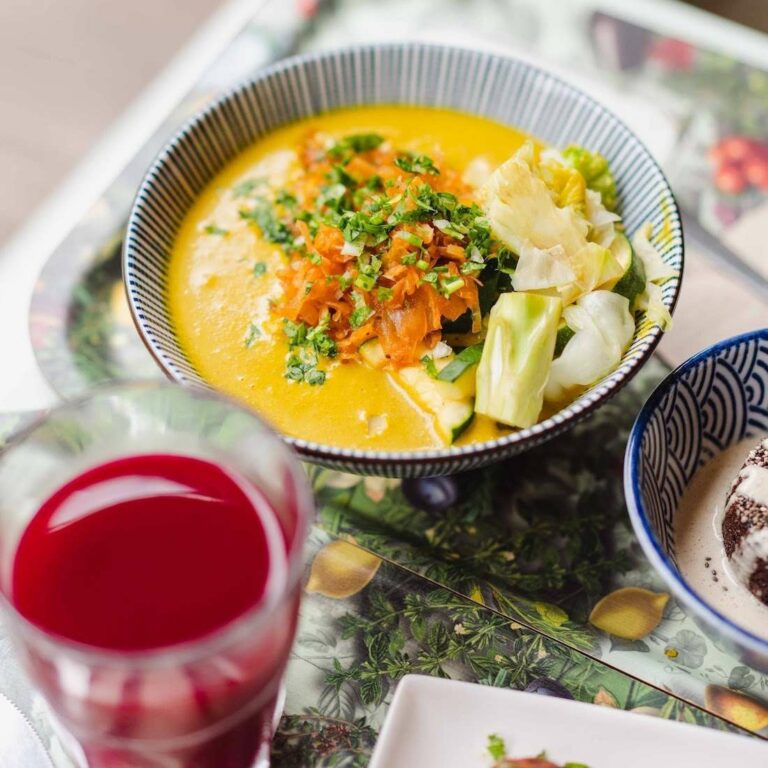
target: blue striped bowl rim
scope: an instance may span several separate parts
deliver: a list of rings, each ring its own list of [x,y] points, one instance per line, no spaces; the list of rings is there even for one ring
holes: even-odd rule
[[[559,147],[573,141],[601,151],[615,168],[623,217],[629,234],[646,221],[652,221],[657,234],[664,222],[670,235],[665,243],[657,241],[665,261],[678,269],[678,275],[663,284],[663,302],[673,312],[678,297],[683,267],[683,231],[677,204],[663,172],[643,144],[616,116],[585,93],[544,70],[514,58],[457,47],[417,43],[371,45],[293,57],[262,70],[255,77],[229,90],[192,118],[168,142],[149,169],[137,193],[128,223],[123,250],[123,273],[131,313],[147,348],[169,377],[185,385],[209,386],[190,364],[177,342],[164,302],[164,275],[174,227],[158,231],[170,213],[177,227],[188,207],[178,203],[178,196],[192,197],[243,148],[277,126],[336,107],[378,103],[441,106],[487,117],[521,128]],[[534,426],[491,441],[446,448],[405,451],[381,451],[338,447],[285,436],[285,440],[309,460],[344,470],[391,476],[439,475],[474,468],[541,444],[583,419],[624,386],[650,356],[661,338],[660,329],[638,322],[638,332],[618,368],[560,412]],[[235,135],[245,128],[257,131],[239,146]],[[218,131],[219,146],[211,146],[211,128]],[[434,88],[425,74],[438,77]],[[366,93],[364,78],[376,94]],[[276,118],[267,125],[264,116]]]

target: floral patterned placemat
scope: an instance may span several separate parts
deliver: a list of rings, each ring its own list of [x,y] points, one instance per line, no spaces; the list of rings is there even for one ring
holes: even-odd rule
[[[647,680],[615,663],[612,652],[674,653],[681,670],[697,669],[715,652],[700,633],[682,628],[687,620],[662,594],[622,588],[610,592],[597,623],[610,627],[618,609],[625,612],[618,624],[645,638],[622,641],[583,621],[595,596],[625,580],[633,555],[620,544],[613,553],[611,528],[601,511],[611,491],[580,473],[579,492],[558,492],[557,483],[567,483],[562,456],[550,453],[548,476],[559,479],[543,499],[525,491],[543,477],[530,469],[543,457],[463,478],[458,502],[447,509],[443,504],[457,490],[449,480],[441,492],[377,478],[362,478],[307,466],[315,491],[319,516],[307,548],[306,585],[298,635],[287,677],[287,701],[275,747],[276,765],[365,765],[398,680],[407,673],[429,674],[564,697],[737,732],[755,728],[767,716],[764,705],[710,682],[707,697],[709,711],[686,700],[680,687],[656,680]],[[30,717],[58,765],[68,765],[37,697],[31,696],[0,629],[0,685]],[[0,443],[26,424],[35,414],[0,418]],[[428,496],[435,508],[430,514],[413,507],[405,496]],[[533,512],[538,523],[514,532],[509,512],[523,519]],[[731,671],[742,689],[754,684],[754,671]],[[543,545],[556,526],[562,535],[562,546]],[[582,428],[573,448],[596,437],[595,431]],[[524,482],[507,479],[514,467]],[[636,613],[628,623],[627,611]]]
[[[273,762],[280,766],[366,766],[398,679],[409,673],[435,675],[558,696],[726,730],[738,730],[726,721],[592,658],[575,648],[513,621],[505,614],[369,552],[316,527],[310,540],[311,563],[298,636],[288,672],[286,709],[273,748]],[[381,488],[368,480],[367,492],[382,503]],[[536,608],[556,622],[561,618],[553,606]],[[478,734],[478,756],[482,751],[487,734]]]

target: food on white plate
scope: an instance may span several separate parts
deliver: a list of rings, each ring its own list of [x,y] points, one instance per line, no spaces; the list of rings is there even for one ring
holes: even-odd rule
[[[507,748],[503,739],[494,733],[488,736],[487,750],[493,761],[493,768],[590,768],[586,764],[570,761],[563,764],[555,763],[547,759],[546,752],[542,752],[536,756],[525,758],[515,758],[507,756]]]

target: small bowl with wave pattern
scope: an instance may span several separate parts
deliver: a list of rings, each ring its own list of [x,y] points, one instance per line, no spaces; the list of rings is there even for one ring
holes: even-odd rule
[[[631,521],[645,554],[676,597],[691,610],[704,629],[721,644],[753,666],[768,670],[768,638],[759,637],[740,627],[711,606],[682,577],[677,567],[675,541],[675,517],[681,497],[696,471],[726,448],[744,439],[768,434],[768,327],[720,342],[696,354],[667,376],[644,405],[632,429],[625,456],[624,477],[625,494]]]

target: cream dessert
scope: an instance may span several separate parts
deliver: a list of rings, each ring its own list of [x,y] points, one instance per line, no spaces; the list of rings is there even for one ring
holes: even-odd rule
[[[729,447],[698,470],[681,498],[675,520],[675,545],[678,568],[685,581],[706,603],[741,627],[755,634],[768,638],[768,607],[749,590],[750,576],[756,569],[763,573],[766,566],[757,564],[762,558],[753,551],[761,552],[763,536],[768,554],[768,510],[763,509],[763,517],[756,516],[757,510],[745,501],[758,493],[754,488],[763,489],[762,474],[755,476],[756,467],[764,468],[757,456],[765,456],[768,438],[756,441],[753,437]],[[750,505],[752,524],[741,523],[741,509]],[[755,585],[762,584],[762,576],[757,576]]]
[[[726,505],[722,523],[723,544],[735,575],[762,603],[768,603],[768,439],[764,439],[751,451],[733,482]]]

